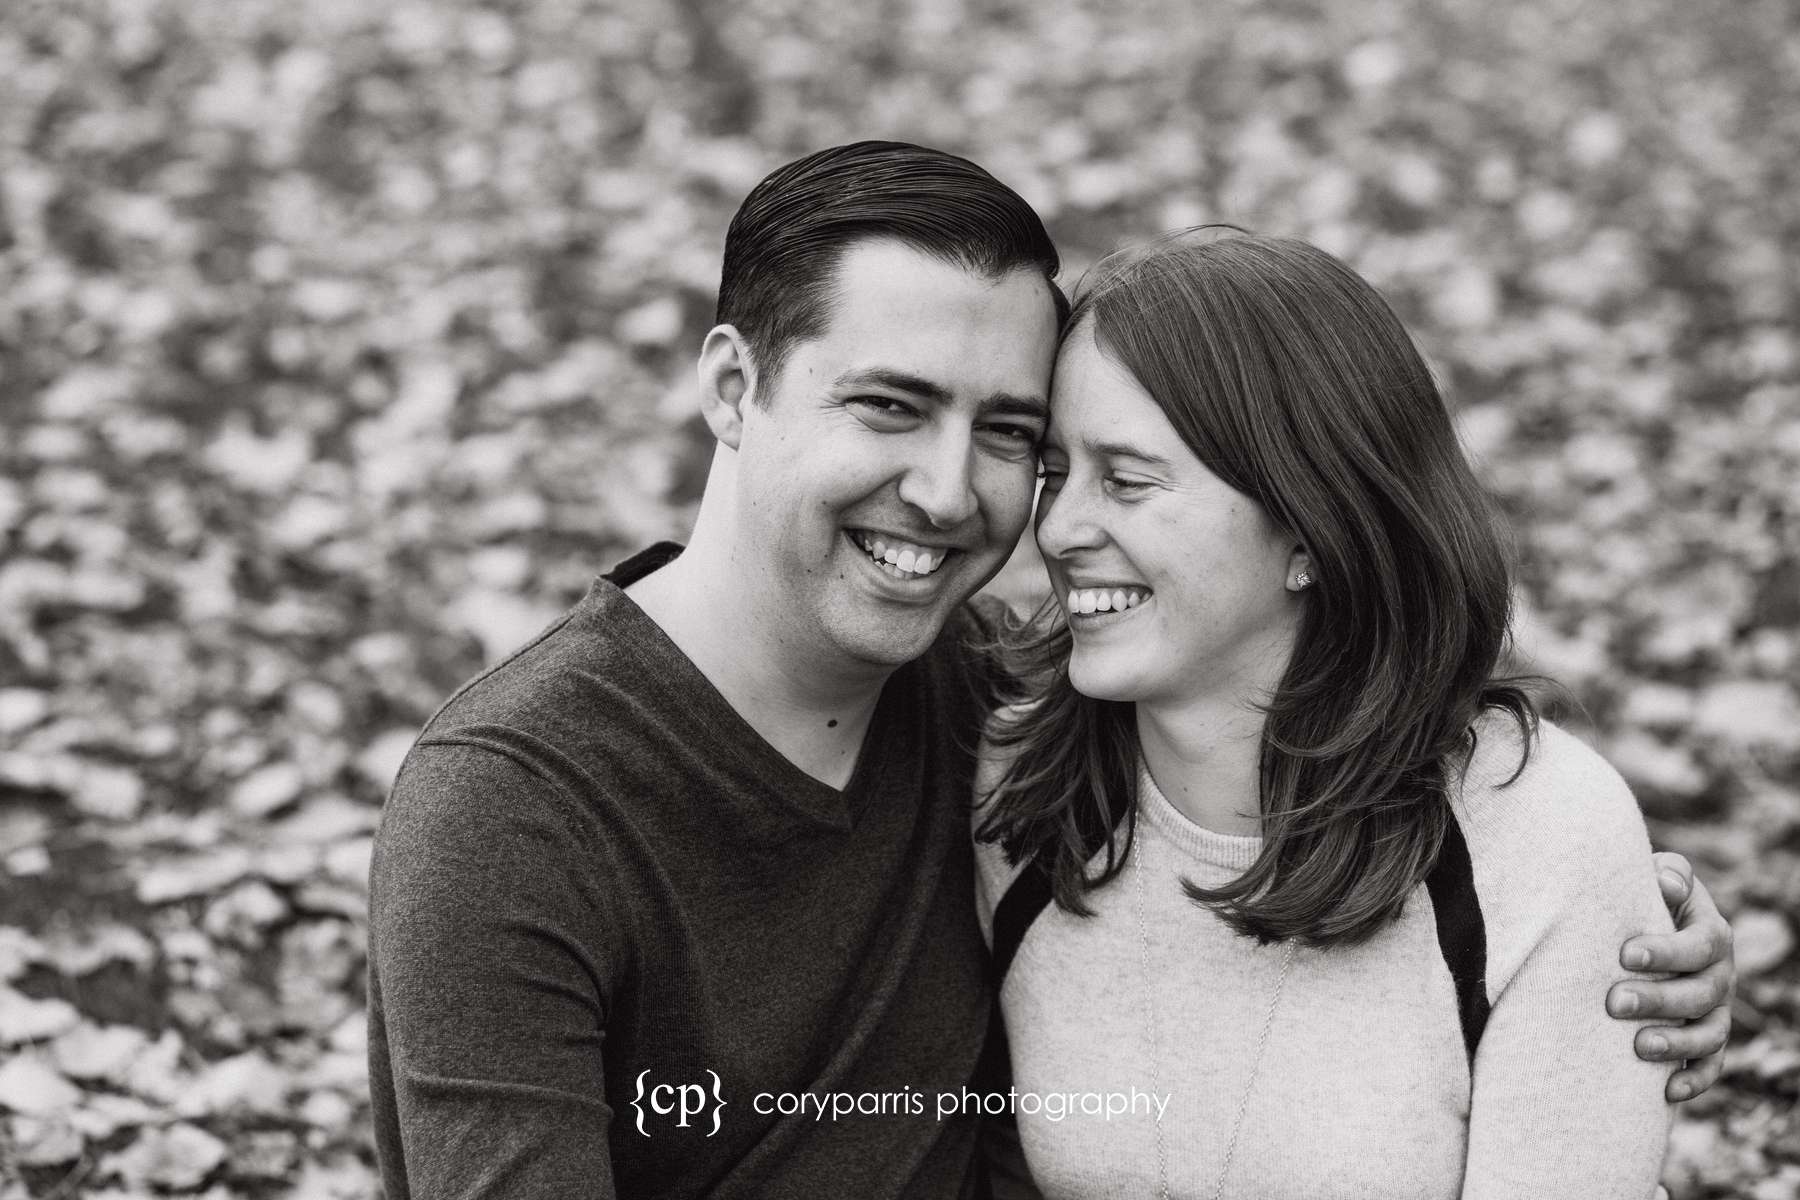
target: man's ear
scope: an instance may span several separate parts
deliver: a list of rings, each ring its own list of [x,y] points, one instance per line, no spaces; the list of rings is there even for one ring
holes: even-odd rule
[[[734,325],[724,324],[711,329],[704,340],[697,365],[697,371],[702,415],[717,440],[733,450],[738,449],[742,438],[744,406],[753,401],[756,378],[747,343]]]

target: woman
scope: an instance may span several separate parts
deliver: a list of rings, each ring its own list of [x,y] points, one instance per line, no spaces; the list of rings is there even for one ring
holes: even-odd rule
[[[1331,256],[1302,242],[1242,235],[1176,239],[1102,263],[1077,300],[1058,365],[1037,535],[1061,610],[1022,647],[1032,692],[995,719],[978,814],[983,905],[1004,977],[1002,999],[1019,1095],[1138,1092],[1168,1099],[1160,1116],[1055,1119],[1019,1104],[1020,1138],[1035,1181],[1050,1196],[1647,1197],[1654,1191],[1669,1127],[1664,1067],[1635,1057],[1631,1028],[1599,1007],[1626,936],[1668,928],[1639,811],[1619,776],[1575,738],[1542,721],[1521,684],[1496,676],[1507,629],[1510,578],[1501,540],[1423,360],[1377,292]]]

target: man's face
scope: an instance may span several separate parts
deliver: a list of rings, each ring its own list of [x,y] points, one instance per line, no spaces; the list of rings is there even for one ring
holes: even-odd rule
[[[851,246],[839,261],[828,327],[821,336],[795,345],[777,379],[758,379],[756,400],[744,405],[738,469],[738,534],[734,559],[753,619],[805,659],[897,666],[924,653],[952,613],[1003,566],[1028,520],[1035,486],[1036,447],[1048,419],[1047,391],[1057,334],[1056,310],[1044,277],[1022,270],[991,280],[891,240],[870,240]]]

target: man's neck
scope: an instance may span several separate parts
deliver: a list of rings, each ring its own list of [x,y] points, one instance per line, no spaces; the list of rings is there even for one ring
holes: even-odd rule
[[[797,656],[792,646],[766,635],[738,591],[719,588],[718,581],[738,578],[727,563],[719,562],[713,548],[699,539],[674,561],[627,586],[626,593],[660,627],[752,729],[796,767],[831,787],[844,788],[855,770],[858,754],[885,682],[892,672],[869,664],[823,663]]]

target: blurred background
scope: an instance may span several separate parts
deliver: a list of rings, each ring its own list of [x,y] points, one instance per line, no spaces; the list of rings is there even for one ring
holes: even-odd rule
[[[1377,282],[1415,330],[1520,541],[1522,651],[1581,700],[1569,721],[1631,779],[1660,844],[1690,854],[1736,925],[1742,984],[1726,1081],[1681,1112],[1666,1177],[1677,1197],[1800,1197],[1800,956],[1800,239],[1800,11],[1784,0],[1277,2],[1002,0],[489,0],[5,0],[0,12],[0,1110],[0,1196],[372,1196],[362,1021],[365,875],[380,798],[415,730],[453,686],[524,639],[631,549],[685,531],[709,453],[689,385],[731,211],[761,174],[806,150],[868,136],[920,141],[973,156],[1040,208],[1075,274],[1110,247],[1173,226],[1220,219],[1319,241]],[[1023,562],[1000,585],[1015,597],[1038,586]]]

